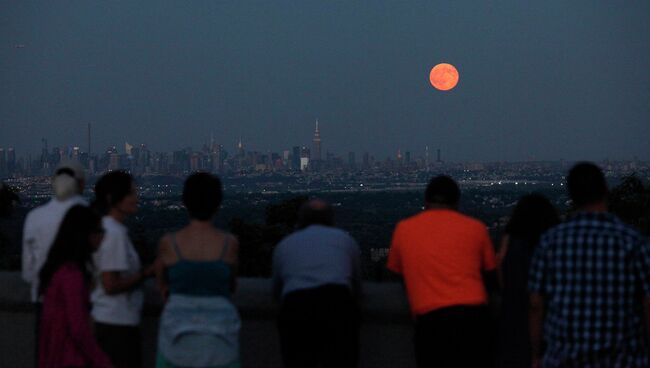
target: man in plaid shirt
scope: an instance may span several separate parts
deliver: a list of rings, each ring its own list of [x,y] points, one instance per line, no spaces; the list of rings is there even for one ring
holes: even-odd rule
[[[650,367],[647,332],[650,319],[650,245],[645,237],[607,211],[607,185],[602,171],[592,163],[581,163],[573,167],[567,179],[569,194],[578,211],[564,223],[553,228],[543,235],[533,257],[530,270],[529,289],[531,293],[530,328],[533,359],[533,367]]]

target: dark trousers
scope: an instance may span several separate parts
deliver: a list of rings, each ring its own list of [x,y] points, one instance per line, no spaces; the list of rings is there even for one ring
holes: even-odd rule
[[[358,362],[359,338],[359,314],[357,305],[348,287],[340,285],[328,285],[321,287],[293,292],[285,296],[281,309],[279,319],[279,328],[282,358],[286,368],[334,367],[339,368],[352,368],[357,366]]]
[[[484,306],[454,306],[433,311],[415,318],[415,341],[416,359],[418,368],[456,367],[460,368],[471,367],[493,367],[493,361],[490,334],[490,317],[488,308]]]
[[[41,322],[42,306],[43,306],[42,302],[34,302],[35,314],[35,318],[34,341],[35,341],[34,348],[34,357],[35,367],[39,368],[40,346],[40,330]]]
[[[114,325],[95,322],[95,333],[98,344],[109,357],[111,361],[116,368],[138,368],[142,367],[142,350],[141,333],[139,327]]]

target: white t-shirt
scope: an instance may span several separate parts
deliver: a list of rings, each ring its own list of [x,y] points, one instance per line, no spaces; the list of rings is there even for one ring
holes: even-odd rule
[[[54,198],[49,201],[45,204],[36,208],[29,212],[25,220],[23,232],[22,251],[22,278],[31,284],[31,297],[33,302],[37,301],[38,297],[39,279],[39,273],[47,258],[50,249],[55,239],[61,224],[68,210],[75,205],[82,205],[87,206],[87,202],[82,197],[77,195],[62,201]]]
[[[92,306],[91,314],[94,320],[101,323],[134,326],[140,324],[143,301],[143,292],[141,288],[137,288],[130,291],[112,295],[106,293],[101,282],[101,272],[119,272],[121,276],[130,276],[140,271],[141,267],[140,259],[129,238],[127,228],[121,223],[109,216],[106,216],[101,220],[106,233],[98,251],[94,255],[94,261],[98,279],[95,290],[91,294]]]

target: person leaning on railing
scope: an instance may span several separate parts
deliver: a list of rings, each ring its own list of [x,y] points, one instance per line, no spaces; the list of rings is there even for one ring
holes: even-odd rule
[[[283,239],[274,250],[272,283],[274,296],[281,302],[278,323],[282,356],[285,368],[333,367],[352,368],[357,366],[359,350],[359,310],[358,303],[361,292],[360,271],[360,252],[358,244],[348,233],[334,226],[334,212],[330,205],[320,200],[310,200],[299,209],[297,230]]]
[[[425,210],[398,223],[395,229],[387,263],[388,269],[402,276],[415,324],[415,348],[418,367],[470,367],[489,366],[492,355],[490,332],[490,317],[487,305],[488,297],[487,288],[496,287],[496,264],[493,246],[485,224],[459,212],[460,189],[454,180],[446,176],[438,176],[431,180],[425,192]]]

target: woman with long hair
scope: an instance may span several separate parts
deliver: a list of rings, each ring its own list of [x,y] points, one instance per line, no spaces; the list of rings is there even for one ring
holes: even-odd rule
[[[232,368],[239,367],[239,336],[240,320],[236,309],[230,300],[235,287],[238,251],[238,242],[235,237],[215,227],[214,220],[222,200],[222,189],[220,180],[215,176],[205,173],[195,173],[186,180],[183,192],[183,202],[191,219],[188,225],[176,232],[165,236],[160,240],[159,253],[155,265],[158,283],[166,302],[160,321],[157,368],[185,367],[209,367]]]
[[[92,294],[92,316],[95,322],[95,330],[99,344],[107,353],[116,367],[142,367],[142,359],[140,326],[143,301],[142,283],[151,273],[152,268],[143,269],[138,255],[128,235],[128,229],[123,223],[138,211],[138,198],[132,175],[122,171],[115,171],[102,176],[95,185],[96,198],[92,206],[103,214],[102,224],[106,232],[103,242],[94,259],[97,271],[97,286]]]
[[[98,345],[92,332],[89,311],[89,286],[92,276],[92,253],[100,246],[104,233],[99,216],[85,206],[78,205],[69,209],[63,220],[53,244],[50,249],[46,260],[39,274],[39,292],[43,301],[39,339],[39,367],[111,367],[111,361]]]
[[[527,288],[527,282],[532,255],[543,233],[560,222],[557,211],[549,200],[541,194],[529,194],[519,200],[505,229],[500,248],[497,256],[499,276],[502,287],[502,303],[499,321],[499,367],[530,367],[531,358],[528,325],[529,296]]]

